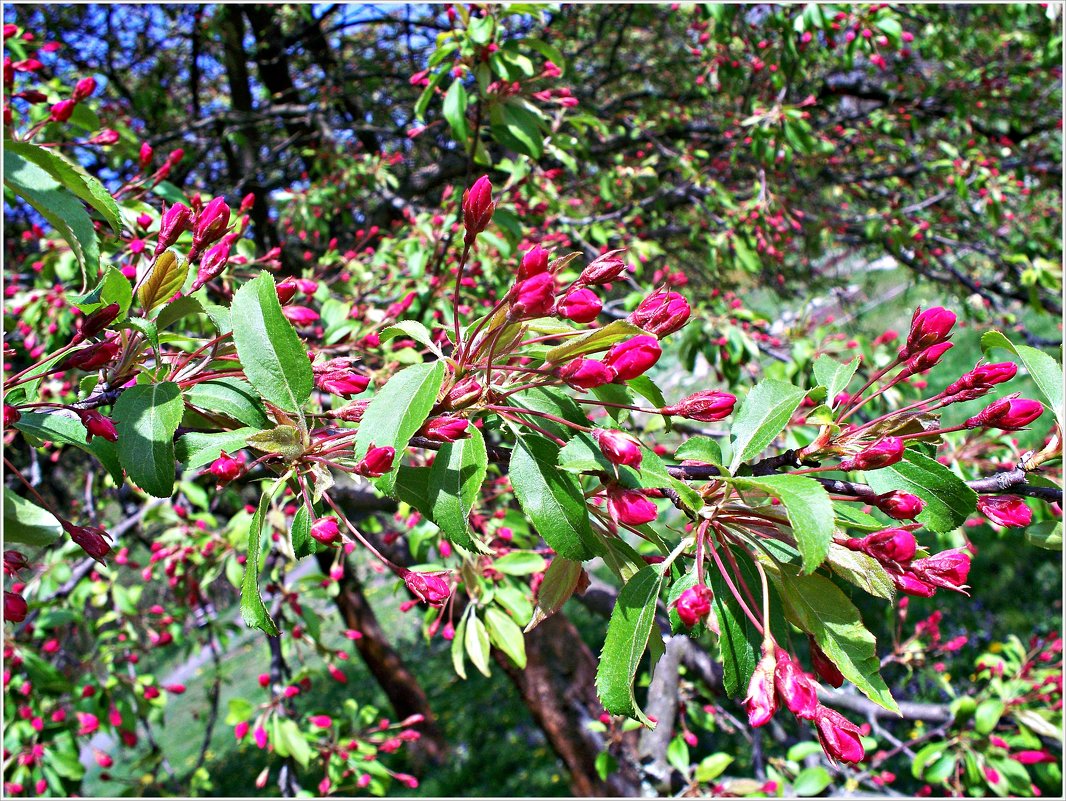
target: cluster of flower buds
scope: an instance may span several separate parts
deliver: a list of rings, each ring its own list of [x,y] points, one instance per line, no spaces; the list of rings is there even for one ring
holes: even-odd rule
[[[208,247],[223,237],[229,224],[231,212],[223,197],[217,197],[210,201],[197,215],[193,229],[192,246],[189,252],[189,260],[193,261]]]
[[[630,322],[647,332],[661,338],[679,330],[687,323],[691,314],[691,309],[686,299],[677,292],[657,290],[644,299],[628,317]]]

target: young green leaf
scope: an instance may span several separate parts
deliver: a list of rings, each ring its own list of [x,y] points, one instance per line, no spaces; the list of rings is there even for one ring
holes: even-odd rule
[[[258,430],[250,427],[244,427],[232,431],[210,432],[190,432],[181,436],[176,442],[176,459],[189,469],[197,468],[214,461],[223,453],[230,454],[245,447],[247,438]]]
[[[451,129],[453,137],[465,149],[469,134],[469,127],[466,120],[468,101],[467,93],[460,79],[454,79],[446,92],[443,104],[443,114]]]
[[[805,391],[791,384],[773,379],[765,379],[754,386],[747,396],[735,418],[731,431],[731,438],[733,455],[729,468],[734,474],[741,465],[761,453],[784,429],[805,395]]]
[[[118,434],[118,457],[129,477],[146,492],[156,497],[167,498],[172,494],[175,477],[175,450],[173,438],[181,419],[184,407],[180,387],[172,381],[152,384],[139,384],[125,390],[114,405],[113,416]]]
[[[123,470],[119,460],[117,444],[95,435],[90,442],[86,442],[86,429],[79,419],[56,413],[36,413],[24,412],[14,427],[36,440],[71,445],[91,454],[105,467],[117,484],[123,482]]]
[[[471,551],[489,552],[485,545],[471,535],[469,523],[469,515],[478,496],[487,472],[487,456],[482,434],[475,426],[468,426],[468,437],[442,445],[429,471],[427,493],[431,513],[429,517],[444,533],[450,541]]]
[[[1063,368],[1053,357],[1033,347],[1015,344],[999,331],[994,330],[985,333],[981,339],[981,347],[986,354],[994,348],[1004,348],[1019,358],[1061,426],[1066,427],[1066,415],[1064,417]]]
[[[489,606],[485,611],[485,622],[491,643],[506,654],[518,668],[523,669],[526,664],[526,654],[522,629],[503,611],[495,606]]]
[[[116,268],[108,265],[98,285],[87,293],[73,301],[74,305],[82,312],[87,315],[105,306],[115,303],[119,305],[120,311],[115,320],[121,320],[126,314],[132,302],[132,287],[129,280]]]
[[[57,540],[61,534],[62,530],[59,522],[52,513],[32,502],[17,495],[13,492],[8,491],[3,494],[3,535],[5,544],[17,543],[38,547],[49,545]]]
[[[495,560],[492,564],[493,569],[503,574],[517,576],[528,575],[544,571],[547,565],[544,557],[533,551],[524,551],[516,550],[508,553]]]
[[[812,478],[800,475],[773,475],[755,478],[734,479],[732,483],[739,489],[754,489],[778,499],[784,507],[800,552],[803,558],[803,568],[806,573],[811,573],[824,561],[833,537],[834,523],[833,506],[824,488]]]
[[[570,340],[548,351],[545,356],[545,361],[557,364],[561,362],[568,361],[576,357],[607,350],[613,345],[620,342],[645,333],[640,328],[625,320],[615,320],[607,325]]]
[[[263,631],[270,636],[278,636],[279,632],[266,607],[259,592],[259,569],[262,529],[272,496],[272,492],[265,492],[261,497],[249,528],[244,576],[241,591],[241,612],[246,625]]]
[[[478,671],[487,677],[491,675],[489,665],[490,645],[488,632],[484,624],[476,614],[472,614],[466,619],[465,644],[467,654]]]
[[[551,562],[537,591],[537,605],[530,620],[525,629],[526,632],[530,631],[546,618],[558,611],[573,594],[579,583],[583,568],[580,562],[573,561],[557,555]]]
[[[197,383],[185,390],[185,400],[188,405],[198,408],[213,415],[221,415],[257,429],[264,429],[272,427],[261,402],[251,385],[241,379],[233,377],[226,377]]]
[[[818,385],[825,387],[827,391],[825,403],[831,407],[837,395],[846,388],[856,372],[860,359],[856,357],[846,364],[842,364],[831,357],[823,354],[816,359],[814,365],[814,375]]]

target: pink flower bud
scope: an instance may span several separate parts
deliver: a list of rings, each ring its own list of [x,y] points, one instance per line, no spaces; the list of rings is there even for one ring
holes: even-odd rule
[[[1019,496],[1009,495],[997,496],[983,495],[978,497],[977,504],[978,509],[983,515],[996,524],[1007,527],[1026,527],[1032,522],[1032,510]]]
[[[691,313],[690,307],[686,299],[677,292],[657,290],[644,299],[629,316],[629,321],[651,334],[661,338],[677,331],[687,323]]]
[[[602,310],[602,302],[592,290],[585,288],[571,290],[561,301],[556,304],[556,313],[565,318],[583,324],[595,320]]]
[[[733,412],[737,398],[729,393],[712,390],[705,390],[693,394],[673,405],[664,407],[659,411],[665,415],[674,415],[703,422],[711,422],[723,419]]]
[[[811,662],[815,671],[821,679],[833,687],[838,688],[842,686],[844,678],[835,664],[830,660],[811,635],[808,635]]]
[[[16,550],[10,549],[3,552],[3,569],[5,574],[10,575],[16,575],[21,571],[27,569],[29,565],[24,554]]]
[[[86,99],[96,92],[97,84],[96,80],[92,76],[81,79],[76,84],[72,96],[73,102],[79,102]]]
[[[582,389],[591,389],[612,382],[617,377],[614,369],[596,360],[579,358],[569,362],[557,370],[557,374],[562,380],[573,388]]]
[[[210,201],[198,215],[193,233],[193,246],[189,254],[189,259],[193,260],[203,249],[216,241],[223,236],[229,223],[231,211],[223,197],[217,197]]]
[[[683,591],[676,602],[676,611],[683,625],[690,628],[694,626],[702,619],[708,616],[711,612],[711,602],[713,594],[710,588],[702,584],[698,584]]]
[[[305,306],[294,306],[291,305],[283,307],[282,312],[287,319],[297,327],[305,327],[311,325],[315,322],[320,319],[320,315],[312,309]]]
[[[862,761],[866,756],[861,740],[861,732],[857,726],[839,713],[824,706],[820,706],[816,709],[814,720],[819,741],[827,757],[833,760],[854,764]]]
[[[611,519],[618,523],[630,526],[637,526],[648,523],[656,519],[658,512],[657,506],[639,490],[625,489],[618,485],[612,484],[607,488],[607,507]]]
[[[546,272],[537,274],[528,279],[516,283],[510,292],[511,302],[509,316],[513,319],[528,319],[550,315],[554,304],[555,288],[554,276]]]
[[[631,435],[622,431],[597,428],[593,430],[592,436],[608,460],[616,465],[625,465],[639,469],[642,459],[642,454],[639,441]]]
[[[909,358],[900,374],[902,376],[908,376],[923,373],[936,365],[945,353],[954,346],[949,342],[943,342],[932,346],[914,355]]]
[[[391,471],[395,455],[395,449],[391,447],[375,447],[372,443],[363,459],[356,465],[356,472],[365,477],[372,478],[381,476]]]
[[[240,721],[234,727],[234,733],[235,739],[239,741],[244,739],[248,732],[249,728],[249,723],[245,721]]]
[[[866,553],[879,561],[890,561],[900,563],[907,563],[915,556],[917,546],[914,536],[907,529],[893,528],[871,534],[861,539],[848,539],[845,544],[849,548]]]
[[[78,736],[87,736],[97,731],[99,727],[99,720],[97,716],[91,713],[77,712],[76,714],[79,724]]]
[[[340,535],[337,520],[333,517],[327,516],[316,519],[313,523],[310,529],[310,536],[322,544],[330,545],[340,539]]]
[[[1011,755],[1011,759],[1025,765],[1029,765],[1045,763],[1053,763],[1057,761],[1057,758],[1047,750],[1022,750]]]
[[[453,442],[467,435],[469,419],[449,416],[441,416],[430,419],[419,432],[420,435],[432,441],[448,443]]]
[[[911,571],[922,580],[931,585],[957,591],[965,590],[965,584],[971,564],[971,555],[963,549],[955,549],[938,553],[926,558],[912,562]]]
[[[536,245],[525,254],[522,259],[517,272],[517,280],[522,281],[547,271],[549,260],[549,253],[539,245]]]
[[[464,193],[462,203],[464,225],[466,230],[464,243],[472,246],[478,234],[485,230],[491,220],[496,205],[492,202],[492,186],[488,176],[482,176]]]
[[[183,159],[184,153],[183,148],[176,148],[168,154],[167,163],[168,166],[172,166],[178,164]]]
[[[583,285],[596,285],[609,283],[615,280],[625,272],[626,266],[624,261],[618,258],[616,254],[623,253],[624,249],[610,251],[598,257],[586,266],[580,275],[577,283]]]
[[[98,411],[94,410],[76,410],[79,417],[87,432],[86,442],[91,442],[93,436],[99,436],[108,441],[116,442],[118,437],[116,428],[112,420]]]
[[[256,726],[253,733],[254,741],[259,749],[265,749],[268,743],[268,738],[267,731],[261,726]]]
[[[640,335],[626,341],[615,344],[609,350],[604,358],[604,363],[616,372],[616,381],[626,381],[640,376],[657,362],[662,352],[658,342],[655,337],[648,335]]]
[[[922,312],[919,306],[914,312],[907,341],[900,353],[901,358],[906,358],[947,340],[956,321],[956,314],[942,307],[934,307]]]
[[[469,375],[457,382],[447,396],[447,406],[453,409],[462,409],[480,399],[484,391],[482,386],[474,375]]]
[[[4,603],[3,616],[4,620],[17,623],[24,620],[28,611],[28,606],[26,601],[23,596],[17,593],[4,590]]]
[[[238,215],[243,215],[254,206],[256,197],[254,193],[248,193],[243,197],[238,211]]]
[[[743,702],[749,718],[749,724],[753,727],[760,727],[767,724],[773,716],[777,708],[774,679],[776,667],[776,661],[772,647],[763,646],[763,655],[756,667],[749,683],[746,697]]]
[[[292,300],[298,290],[298,284],[295,278],[289,277],[276,284],[276,290],[279,302],[283,305]]]
[[[175,244],[182,233],[190,228],[192,220],[192,210],[180,203],[175,203],[164,212],[161,218],[157,244],[153,255],[158,256],[167,248]]]
[[[204,255],[199,266],[196,278],[190,288],[190,292],[196,291],[222,273],[228,264],[230,253],[230,244],[227,240],[222,242],[209,249]]]
[[[119,141],[120,137],[119,133],[113,129],[104,129],[89,139],[88,142],[95,145],[106,146],[114,145]]]
[[[50,118],[52,122],[66,122],[71,116],[76,106],[76,101],[68,99],[60,101],[55,104],[51,107]]]
[[[841,461],[839,467],[843,471],[865,471],[876,470],[896,463],[902,460],[905,448],[905,442],[900,437],[886,437],[873,444],[851,457]]]
[[[21,414],[17,408],[8,404],[3,404],[3,428],[6,429],[11,427],[21,419]]]
[[[903,491],[894,490],[878,496],[875,505],[888,516],[898,520],[907,520],[914,519],[925,508],[925,502],[917,496]]]
[[[148,142],[143,142],[139,151],[139,165],[142,170],[146,169],[152,159],[153,153],[153,149]]]
[[[344,397],[351,397],[364,391],[369,384],[369,377],[345,370],[338,370],[329,372],[317,378],[316,383],[322,391]]]
[[[67,356],[59,365],[59,369],[79,369],[85,371],[95,370],[111,362],[118,354],[121,348],[117,341],[111,340],[89,346],[74,352]]]
[[[935,593],[936,587],[923,580],[909,570],[899,573],[889,570],[889,575],[892,580],[895,587],[906,594],[918,597],[932,597]]]
[[[100,767],[105,769],[113,767],[113,758],[106,753],[96,748],[93,748],[93,756],[95,760]]]
[[[1012,431],[1021,429],[1041,416],[1044,410],[1043,405],[1036,401],[1012,396],[996,400],[977,415],[967,420],[965,425],[969,428],[983,427],[996,428],[1006,431]]]
[[[432,606],[439,607],[443,606],[451,595],[452,590],[448,580],[451,575],[450,571],[430,572],[404,571],[403,579],[408,589],[422,601]]]
[[[226,484],[234,480],[242,474],[244,465],[243,461],[229,456],[223,452],[220,452],[220,457],[213,462],[209,468],[209,472],[217,478],[220,485]]]
[[[972,370],[961,377],[945,389],[943,394],[947,396],[954,395],[967,390],[982,389],[987,390],[994,386],[1008,381],[1014,378],[1017,373],[1017,365],[1012,362],[1003,362],[1001,363],[979,364]]]
[[[786,707],[797,717],[809,720],[813,719],[818,705],[817,692],[815,686],[786,651],[778,647],[775,652],[776,664],[774,675],[775,688],[779,696],[784,702]]]
[[[307,718],[311,724],[320,728],[330,728],[332,725],[332,718],[327,715],[314,715]]]
[[[72,343],[78,343],[101,332],[118,317],[121,309],[118,303],[111,303],[96,310],[87,316],[81,319],[81,323],[78,328],[78,332],[72,340]]]
[[[108,554],[111,548],[106,531],[102,528],[90,526],[78,526],[66,521],[61,521],[62,526],[69,535],[72,541],[79,545],[89,556],[98,561],[102,562],[103,558]]]

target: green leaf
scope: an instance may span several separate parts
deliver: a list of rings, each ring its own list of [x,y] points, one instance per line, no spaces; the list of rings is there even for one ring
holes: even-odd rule
[[[260,400],[250,384],[241,379],[233,377],[224,377],[194,384],[185,391],[185,403],[214,415],[219,414],[256,429],[266,429],[271,425]]]
[[[783,431],[805,395],[805,391],[791,384],[771,379],[765,379],[753,387],[736,415],[731,431],[731,439],[733,456],[729,468],[733,474],[743,464],[759,454]]]
[[[545,355],[545,361],[556,364],[570,360],[576,357],[606,350],[617,343],[645,333],[639,328],[626,320],[615,320],[607,325],[580,336],[569,340],[565,343],[549,350]]]
[[[466,680],[467,676],[465,670],[465,636],[467,625],[468,616],[464,615],[456,628],[450,649],[453,667],[454,671],[461,679]],[[473,608],[472,604],[469,608]]]
[[[57,181],[75,195],[99,212],[116,234],[121,233],[122,223],[119,207],[112,196],[101,183],[80,165],[64,156],[55,149],[41,147],[25,142],[19,142],[8,139],[4,143],[5,152],[14,153],[44,169]]]
[[[444,355],[440,349],[439,345],[433,340],[431,332],[422,323],[412,320],[404,320],[391,325],[382,330],[379,335],[380,344],[393,338],[401,336],[413,339],[431,350],[438,358],[443,359]]]
[[[129,477],[146,492],[156,497],[167,498],[172,494],[175,477],[175,451],[173,438],[182,417],[183,403],[180,387],[171,381],[153,384],[139,384],[124,390],[114,406],[113,417],[118,433],[118,456]]]
[[[827,355],[820,355],[814,363],[814,373],[817,383],[827,389],[826,404],[832,406],[835,397],[847,387],[855,373],[860,359],[856,357],[846,364],[842,364]]]
[[[891,601],[894,596],[894,584],[884,567],[874,558],[864,553],[850,549],[832,542],[829,547],[827,560],[837,574],[872,595]]]
[[[880,661],[877,655],[875,638],[864,626],[858,610],[833,582],[820,575],[790,575],[786,566],[780,572],[768,569],[768,575],[772,578],[780,593],[785,606],[785,616],[802,630],[811,633],[820,647],[845,677],[873,701],[891,712],[899,713],[898,707],[880,674]]]
[[[741,489],[755,489],[780,500],[784,507],[800,552],[803,558],[803,568],[806,573],[811,573],[824,561],[833,537],[834,523],[833,506],[825,489],[813,478],[800,475],[773,475],[765,477],[734,479],[733,484]]]
[[[289,425],[279,425],[272,429],[254,432],[246,438],[246,444],[254,449],[264,453],[277,453],[287,460],[295,460],[305,452],[305,444],[300,432],[296,427]]]
[[[273,492],[265,492],[261,497],[249,529],[244,576],[241,591],[241,612],[246,625],[263,631],[270,636],[278,636],[279,632],[260,595],[258,583],[262,528],[272,497]]]
[[[803,769],[792,782],[792,793],[799,797],[812,797],[820,794],[831,784],[831,776],[823,766],[816,766]]]
[[[431,512],[430,519],[440,528],[450,541],[471,551],[489,552],[488,548],[479,540],[472,536],[469,524],[469,516],[478,497],[487,472],[487,457],[483,436],[477,428],[472,425],[468,427],[469,436],[441,446],[428,474],[427,498]]]
[[[1005,704],[1000,699],[987,699],[979,703],[974,714],[974,729],[979,735],[986,736],[992,733],[998,724],[1005,710]]]
[[[450,127],[454,137],[465,150],[469,136],[469,129],[466,119],[468,103],[467,93],[459,78],[451,83],[446,93],[443,104],[443,114]]]
[[[222,453],[230,454],[246,447],[246,439],[258,430],[250,427],[244,427],[233,431],[210,432],[190,432],[181,436],[176,442],[176,458],[190,470],[214,461]]]
[[[723,773],[734,760],[733,756],[723,753],[715,753],[703,759],[696,768],[695,773],[695,780],[700,783],[704,783],[711,782]]]
[[[484,624],[475,614],[471,614],[467,619],[467,624],[465,634],[465,645],[466,651],[475,667],[486,677],[491,676],[489,665],[490,644],[487,630]]]
[[[310,536],[311,520],[306,504],[301,504],[293,518],[290,535],[294,555],[298,560],[328,547]]]
[[[539,436],[526,436],[518,439],[510,460],[509,477],[519,502],[538,532],[559,555],[575,561],[590,559],[600,550],[589,523],[588,512],[579,484],[574,477],[558,469],[559,449],[553,442]]]
[[[302,766],[306,768],[309,764],[312,752],[305,737],[296,722],[290,719],[279,719],[275,731],[275,747],[280,755],[284,751]]]
[[[120,484],[123,480],[123,471],[119,459],[117,444],[96,436],[90,442],[86,442],[86,429],[77,417],[69,417],[56,413],[24,413],[14,427],[37,440],[72,445],[94,456],[104,466],[115,481]]]
[[[502,129],[506,131],[508,142],[502,142],[506,145],[518,145],[514,148],[534,159],[540,159],[543,154],[544,139],[538,116],[523,105],[513,102],[507,102],[493,108],[490,114],[494,130]]]
[[[552,62],[561,72],[565,74],[566,70],[565,58],[559,49],[552,45],[540,39],[534,38],[527,38],[522,40],[522,44],[527,45],[537,51],[547,60]]]
[[[588,419],[573,399],[558,389],[539,387],[510,396],[512,406],[552,415],[580,425],[588,425]],[[534,415],[530,418],[538,425],[561,439],[569,439],[573,433],[573,429],[549,419]]]
[[[981,339],[981,347],[986,354],[994,348],[1004,348],[1019,358],[1045,401],[1051,408],[1060,426],[1066,428],[1064,412],[1063,369],[1053,357],[1030,346],[1016,345],[1000,332],[994,330],[985,333]]]
[[[691,437],[679,446],[675,452],[675,457],[679,460],[687,460],[698,461],[722,467],[722,459],[721,448],[717,440],[705,436],[700,435]]]
[[[523,551],[515,550],[504,555],[492,562],[492,567],[496,570],[507,575],[518,576],[534,574],[544,571],[547,566],[546,560],[539,554],[533,551]]]
[[[505,653],[518,668],[524,669],[526,662],[526,655],[522,630],[505,612],[494,606],[490,606],[485,611],[485,622],[490,642]]]
[[[20,496],[9,490],[3,494],[3,534],[5,543],[15,543],[42,547],[53,543],[60,537],[62,529],[59,522],[51,512]]]
[[[715,570],[709,572],[709,581],[713,592],[712,609],[718,621],[721,634],[718,639],[719,660],[723,667],[723,688],[729,697],[735,697],[746,691],[757,662],[756,656],[761,637],[738,605],[720,571]]]
[[[68,243],[81,268],[83,281],[88,272],[95,273],[99,266],[99,247],[92,221],[77,197],[59,183],[45,170],[4,146],[4,184],[27,202],[47,220]]]
[[[113,303],[117,303],[121,311],[115,320],[121,320],[127,313],[132,301],[132,287],[129,280],[116,267],[108,266],[98,285],[87,293],[73,301],[74,305],[86,315]]]
[[[684,772],[689,769],[691,759],[688,746],[682,736],[678,733],[669,743],[666,752],[666,757],[669,764],[673,766],[676,770]]]
[[[667,405],[664,397],[658,386],[646,375],[641,375],[629,380],[627,384],[632,390],[647,400],[657,409]]]
[[[647,647],[655,617],[656,606],[663,579],[660,566],[649,565],[643,568],[622,587],[610,619],[596,677],[597,693],[606,710],[612,714],[619,714],[638,719],[647,727],[654,728],[653,724],[638,706],[634,694],[633,685],[641,659]]]
[[[359,425],[355,443],[355,457],[357,461],[365,456],[371,445],[395,448],[394,470],[377,480],[377,486],[388,495],[392,493],[402,455],[411,439],[424,423],[435,403],[444,379],[445,369],[442,361],[413,365],[393,375],[371,400]]]
[[[138,300],[146,314],[159,305],[169,300],[182,288],[189,273],[189,263],[175,248],[168,248],[159,255],[138,289]]]
[[[1063,551],[1063,522],[1059,520],[1045,520],[1026,528],[1024,534],[1026,541],[1034,546],[1049,550]]]
[[[950,531],[963,524],[976,508],[977,494],[948,468],[935,460],[919,454],[913,449],[906,449],[903,461],[890,466],[866,473],[866,482],[878,493],[899,490],[915,494],[925,502],[925,507],[916,519],[928,529],[937,533]]]
[[[525,629],[527,633],[559,609],[571,597],[577,586],[583,571],[582,564],[557,555],[552,560],[537,591],[537,605],[530,620]]]
[[[445,77],[450,74],[450,70],[445,68],[436,71],[430,77],[429,83],[425,86],[414,107],[414,117],[419,120],[424,120],[426,110],[435,93],[436,89]]]
[[[306,349],[292,325],[284,316],[279,303],[273,278],[269,273],[261,272],[259,276],[249,282],[235,293],[231,306],[231,321],[233,328],[233,339],[244,371],[251,383],[264,399],[289,412],[297,413],[310,396],[313,384],[313,375]]]

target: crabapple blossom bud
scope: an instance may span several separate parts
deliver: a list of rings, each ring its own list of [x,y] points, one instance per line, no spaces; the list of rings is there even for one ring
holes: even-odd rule
[[[751,677],[748,687],[747,694],[743,702],[749,717],[749,724],[753,727],[760,727],[768,723],[776,711],[777,706],[774,679],[776,668],[776,662],[772,642],[763,646],[763,654]]]
[[[903,491],[894,490],[878,496],[874,504],[879,509],[888,516],[898,520],[905,520],[914,519],[925,508],[925,502],[917,496]]]
[[[616,344],[611,347],[604,358],[604,363],[616,372],[616,381],[625,381],[638,377],[644,373],[657,362],[662,352],[660,345],[654,336],[646,335],[641,335]]]
[[[97,84],[96,80],[91,76],[79,80],[76,84],[72,94],[72,98],[76,103],[86,99],[96,92]]]
[[[3,552],[3,569],[5,574],[10,575],[15,575],[29,566],[24,554],[16,550],[10,549]]]
[[[276,284],[276,290],[279,302],[283,305],[292,300],[298,290],[298,284],[295,278],[289,277]]]
[[[195,259],[204,248],[218,240],[224,234],[229,223],[231,211],[223,197],[216,197],[205,206],[198,216],[193,233],[192,249],[189,254],[189,260]]]
[[[922,311],[919,306],[912,317],[911,326],[905,346],[900,352],[901,358],[907,358],[934,345],[941,343],[947,340],[956,321],[956,315],[948,309],[941,307],[935,307]]]
[[[180,203],[175,203],[164,212],[161,218],[157,244],[153,255],[158,256],[167,248],[175,244],[182,233],[190,228],[192,220],[192,210]]]
[[[978,509],[983,515],[996,524],[1007,527],[1026,527],[1032,522],[1032,511],[1020,496],[1009,495],[997,496],[983,495],[978,497],[977,504]]]
[[[433,418],[426,423],[418,433],[431,441],[447,443],[453,442],[465,436],[469,425],[469,419],[450,416],[442,416]]]
[[[356,472],[360,475],[370,478],[379,477],[391,471],[395,455],[395,449],[391,447],[375,447],[372,443],[365,456],[356,466]]]
[[[244,466],[242,461],[229,456],[223,452],[220,452],[220,457],[213,462],[209,468],[209,472],[218,479],[219,484],[225,484],[230,482],[237,478],[242,472]]]
[[[902,460],[905,448],[905,444],[900,437],[886,437],[873,444],[851,457],[841,461],[839,467],[843,471],[865,471],[876,470],[896,463]]]
[[[966,421],[966,428],[986,427],[996,428],[1006,431],[1012,431],[1021,429],[1041,416],[1044,410],[1043,405],[1036,401],[1012,396],[995,401],[978,414]]]
[[[369,400],[358,400],[348,404],[336,412],[337,416],[348,422],[360,422],[369,404]]]
[[[344,397],[350,397],[364,391],[369,384],[369,377],[345,370],[330,371],[317,378],[316,383],[322,391]]]
[[[327,516],[318,518],[314,521],[310,529],[310,536],[320,543],[328,545],[334,543],[340,538],[340,534],[338,524],[335,518],[330,516]]]
[[[235,739],[239,741],[244,739],[248,732],[249,728],[249,723],[246,721],[239,721],[234,727],[234,733]]]
[[[912,572],[926,583],[952,590],[961,591],[965,588],[965,584],[971,564],[971,555],[962,549],[954,549],[935,554],[929,557],[913,562],[911,566]]]
[[[121,348],[117,341],[110,340],[105,342],[92,345],[74,352],[66,357],[59,365],[59,369],[77,369],[88,371],[97,369],[111,362],[118,354]]]
[[[999,363],[980,364],[947,387],[942,394],[946,396],[954,395],[967,390],[980,389],[989,389],[993,386],[1013,379],[1017,373],[1017,365],[1011,361]]]
[[[895,587],[906,594],[921,597],[932,597],[935,593],[936,587],[923,580],[909,570],[899,573],[889,570],[889,575],[892,580]]]
[[[629,321],[651,334],[661,338],[677,331],[687,323],[691,313],[691,309],[686,299],[677,292],[657,290],[644,299],[629,316]]]
[[[311,325],[315,322],[320,319],[320,315],[311,308],[304,306],[293,306],[284,306],[282,310],[283,314],[290,322],[299,327],[305,327]]]
[[[613,521],[630,526],[638,526],[652,521],[657,517],[658,509],[655,503],[638,490],[625,489],[618,485],[613,484],[607,488],[607,509]]]
[[[447,396],[447,405],[454,410],[464,408],[479,399],[483,393],[483,387],[474,375],[469,375],[457,382]]]
[[[625,262],[616,255],[625,251],[623,249],[609,251],[601,255],[587,265],[580,275],[577,283],[581,285],[598,285],[612,282],[625,272],[626,267]]]
[[[116,144],[120,138],[119,133],[113,129],[103,129],[97,134],[90,138],[88,142],[95,145],[108,146]]]
[[[835,664],[830,660],[811,635],[808,635],[811,662],[815,671],[823,681],[836,688],[840,688],[844,682],[844,678]]]
[[[893,528],[871,534],[866,537],[859,539],[850,538],[845,543],[848,548],[864,552],[880,561],[891,561],[901,563],[909,562],[914,557],[917,547],[914,535],[905,529]]]
[[[91,442],[93,436],[99,436],[111,442],[116,442],[118,437],[116,428],[112,420],[95,409],[89,410],[75,410],[87,432],[86,442]]]
[[[120,312],[120,307],[118,303],[111,303],[96,310],[82,319],[78,330],[71,343],[78,343],[89,337],[97,335],[116,319]]]
[[[94,559],[102,562],[103,558],[109,553],[111,546],[107,539],[107,532],[101,528],[90,526],[78,526],[66,521],[61,521],[63,528],[70,536],[71,540],[77,544],[90,556]]]
[[[711,602],[713,594],[710,588],[702,584],[698,584],[683,591],[676,602],[676,610],[679,618],[685,626],[691,628],[711,613]]]
[[[4,601],[3,616],[4,620],[17,623],[23,621],[27,615],[28,609],[27,603],[22,595],[5,590],[4,593]]]
[[[537,244],[525,254],[520,263],[517,273],[517,279],[520,281],[528,279],[535,275],[546,272],[548,268],[549,258],[549,252]]]
[[[254,741],[259,749],[265,749],[268,742],[268,736],[266,730],[261,726],[257,726],[254,730],[253,735]]]
[[[535,275],[528,279],[516,283],[511,291],[511,307],[508,315],[513,319],[527,319],[545,316],[550,314],[554,304],[555,284],[554,276],[546,272]]]
[[[448,580],[451,575],[450,571],[429,572],[405,571],[402,578],[409,590],[421,600],[432,606],[438,607],[443,606],[451,595],[452,590]]]
[[[492,186],[488,176],[482,176],[468,189],[464,193],[462,202],[463,220],[466,232],[464,241],[466,245],[472,245],[478,234],[485,230],[491,220],[496,205],[492,202]]]
[[[823,706],[818,706],[815,712],[814,720],[820,745],[825,753],[830,759],[853,764],[862,761],[866,755],[861,740],[861,732],[857,726],[838,712]]]
[[[639,469],[642,459],[642,454],[639,441],[631,435],[622,431],[603,429],[594,429],[592,433],[593,438],[609,461],[616,465],[625,465]]]
[[[243,215],[254,206],[256,197],[254,193],[247,193],[242,199],[238,212],[238,215]]]
[[[774,683],[777,693],[791,712],[798,717],[809,720],[813,719],[818,702],[816,687],[803,672],[798,665],[784,649],[777,648],[775,652],[776,664],[774,675]]]
[[[953,347],[953,343],[947,342],[940,342],[910,357],[899,375],[906,376],[923,373],[936,365],[945,353]]]
[[[56,122],[66,122],[71,116],[76,105],[76,100],[67,99],[57,102],[51,107],[50,116],[51,121]]]
[[[196,278],[190,288],[190,292],[194,292],[222,273],[228,264],[230,253],[230,244],[227,240],[212,247],[204,254],[199,267]]]
[[[579,288],[571,291],[560,301],[556,305],[556,314],[578,323],[587,323],[596,319],[602,309],[602,302],[592,290],[585,288]]]
[[[328,728],[332,726],[332,718],[327,715],[314,715],[307,718],[311,724],[320,728]]]
[[[153,149],[148,142],[143,142],[139,151],[139,165],[142,170],[146,169],[152,159],[153,153]]]
[[[704,422],[711,422],[723,419],[733,412],[737,400],[735,396],[729,393],[713,390],[707,390],[695,393],[683,399],[679,403],[664,407],[659,411],[665,415],[674,415]]]
[[[559,368],[557,372],[558,377],[573,388],[584,389],[591,389],[614,381],[617,375],[614,369],[601,362],[592,359],[578,358]]]
[[[17,408],[9,404],[3,404],[3,426],[5,429],[11,427],[21,419],[21,414]]]

